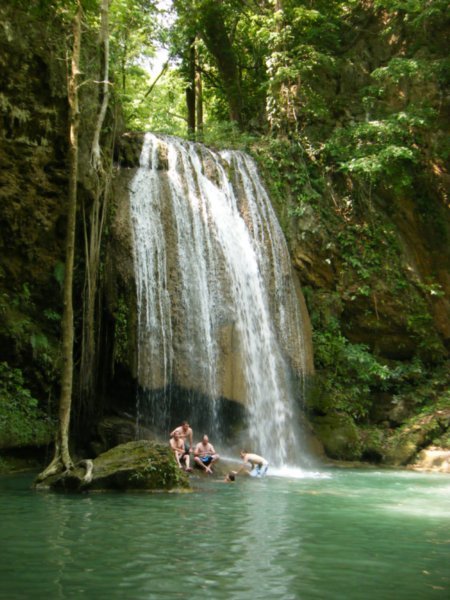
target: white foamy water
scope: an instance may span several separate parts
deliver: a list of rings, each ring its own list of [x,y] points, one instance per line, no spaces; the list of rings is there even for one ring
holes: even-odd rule
[[[328,473],[324,473],[317,471],[306,470],[298,467],[282,466],[284,467],[277,467],[273,468],[269,467],[267,474],[267,476],[279,477],[289,479],[330,479],[333,477]]]
[[[285,240],[253,160],[241,152],[214,153],[203,146],[171,138],[146,134],[138,171],[131,184],[130,200],[134,242],[134,258],[137,292],[138,342],[138,380],[144,390],[159,390],[158,409],[163,415],[171,410],[168,390],[174,385],[199,389],[209,399],[211,430],[218,437],[221,429],[215,404],[227,394],[223,391],[238,389],[239,401],[244,402],[247,410],[247,438],[253,451],[262,454],[274,465],[296,464],[300,454],[295,404],[301,399],[301,379],[293,383],[292,372],[304,373],[306,361],[301,319]],[[224,363],[234,359],[233,380],[225,386]]]

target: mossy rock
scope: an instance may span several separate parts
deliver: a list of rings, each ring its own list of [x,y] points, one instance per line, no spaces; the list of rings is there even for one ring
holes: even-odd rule
[[[350,417],[342,414],[328,414],[327,416],[315,417],[312,421],[313,428],[315,433],[324,446],[326,455],[333,459],[344,460],[356,460],[360,458],[361,452],[361,443],[358,429]]]
[[[422,440],[422,436],[414,435],[415,436],[399,437],[393,441],[390,442],[385,453],[385,460],[386,464],[397,466],[407,465],[416,455],[419,449],[419,444]]]
[[[435,411],[437,412],[422,416],[413,418],[402,427],[388,442],[385,455],[385,463],[395,465],[405,465],[411,462],[415,458],[419,451],[433,443],[440,442],[446,437],[448,431],[450,414],[444,414],[444,411]]]
[[[135,419],[133,420],[129,418],[114,415],[110,415],[102,418],[97,426],[97,430],[98,440],[91,443],[91,449],[94,450],[94,457],[115,447],[135,440],[139,437],[147,440],[154,439],[156,437],[153,431],[140,425],[138,426]]]
[[[125,133],[120,137],[118,147],[118,162],[122,168],[134,168],[139,167],[140,161],[140,156],[142,149],[144,134],[139,132],[134,132],[132,133]]]
[[[359,428],[359,434],[361,445],[361,459],[373,463],[379,463],[383,462],[385,453],[385,442],[387,433],[386,430],[379,427],[371,426],[373,427],[363,427]]]
[[[117,490],[121,491],[134,490],[163,491],[181,490],[190,488],[189,480],[185,472],[180,470],[171,451],[168,446],[145,440],[140,440],[119,445],[100,455],[92,461],[93,467],[91,482],[85,482],[85,466],[79,466],[69,473],[65,473],[49,478],[41,484],[37,484],[36,488],[47,488],[64,491],[94,491]]]

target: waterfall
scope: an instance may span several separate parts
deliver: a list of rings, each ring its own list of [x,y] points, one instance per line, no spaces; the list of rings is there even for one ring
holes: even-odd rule
[[[152,398],[147,409],[161,428],[176,424],[186,414],[174,414],[173,389],[189,391],[191,420],[200,412],[212,435],[220,439],[224,424],[223,402],[241,406],[246,416],[244,430],[239,433],[250,449],[278,465],[297,462],[299,454],[296,407],[300,399],[302,375],[306,369],[307,360],[301,318],[286,242],[253,160],[242,152],[215,153],[203,146],[166,136],[145,135],[139,166],[130,188],[130,207],[133,232],[137,306],[138,380],[142,396]],[[195,393],[208,401],[196,405]],[[139,414],[144,410],[141,401]]]

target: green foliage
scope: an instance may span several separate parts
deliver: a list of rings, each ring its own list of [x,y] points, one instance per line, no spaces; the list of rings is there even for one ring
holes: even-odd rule
[[[390,376],[390,371],[388,367],[380,363],[364,344],[352,344],[340,332],[339,322],[331,318],[326,328],[319,329],[315,326],[313,338],[316,366],[318,370],[318,385],[312,400],[310,408],[316,411],[327,412],[331,410],[339,411],[348,414],[358,421],[367,416],[371,403],[371,392],[375,389],[383,389]]]
[[[62,291],[64,284],[65,270],[65,266],[63,262],[59,261],[55,265],[53,273],[54,277]]]
[[[326,186],[324,174],[320,166],[316,161],[313,149],[307,146],[307,140],[298,140],[294,142],[285,138],[276,138],[267,136],[258,140],[250,149],[256,159],[270,193],[271,198],[278,209],[278,216],[284,225],[285,234],[289,235],[286,221],[294,217],[305,218],[311,208],[318,211],[322,210]]]
[[[419,158],[413,127],[424,122],[418,122],[415,117],[402,112],[385,119],[359,123],[343,128],[336,129],[334,133],[324,146],[325,156],[336,162],[340,170],[363,178],[372,184],[383,183],[399,191],[410,185],[412,181],[412,174],[411,167],[418,162]]]
[[[42,445],[50,441],[54,425],[38,406],[38,402],[25,386],[22,371],[12,368],[4,361],[0,366],[0,447],[35,445]]]
[[[114,352],[114,357],[116,361],[124,364],[128,364],[129,352],[129,338],[130,316],[130,310],[128,304],[124,298],[120,297],[117,303],[116,309],[114,313],[114,320],[115,328],[114,337],[115,341]]]
[[[43,312],[44,317],[49,321],[52,322],[60,323],[61,319],[61,314],[52,309],[45,309]]]
[[[223,122],[216,122],[212,121],[209,125],[204,128],[203,139],[204,143],[207,145],[217,149],[232,149],[248,151],[257,138],[254,135],[240,131],[238,127],[235,123],[227,121]]]
[[[133,130],[150,131],[181,136],[186,136],[186,121],[184,101],[184,89],[185,85],[177,72],[172,70],[163,75],[150,94],[146,96],[151,84],[147,73],[141,67],[135,67],[129,71],[130,92],[122,97],[125,114],[129,125]]]

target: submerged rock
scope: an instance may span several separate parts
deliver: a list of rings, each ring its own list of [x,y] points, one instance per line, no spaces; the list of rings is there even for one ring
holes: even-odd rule
[[[117,490],[123,491],[132,490],[165,491],[186,489],[190,487],[188,478],[185,472],[180,470],[168,446],[145,440],[141,440],[119,445],[100,455],[92,461],[84,461],[72,471],[53,476],[43,482],[36,485],[36,489],[49,489],[63,491],[94,491]],[[85,476],[93,466],[91,478]]]

